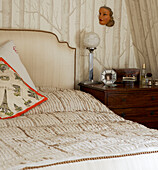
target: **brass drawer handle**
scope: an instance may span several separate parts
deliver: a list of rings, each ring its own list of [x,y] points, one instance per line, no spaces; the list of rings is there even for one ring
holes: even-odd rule
[[[121,118],[122,116],[124,118],[126,115],[123,111],[121,114]]]
[[[151,100],[155,100],[155,97],[153,96],[152,95]]]
[[[124,102],[127,100],[124,98],[121,100]]]
[[[156,112],[152,111],[151,110],[150,115],[154,115],[155,113]]]

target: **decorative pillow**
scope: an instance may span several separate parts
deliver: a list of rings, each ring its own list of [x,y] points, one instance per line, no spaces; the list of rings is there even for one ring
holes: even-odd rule
[[[19,116],[24,113],[43,102],[46,100],[47,100],[47,98],[39,93],[28,85],[19,75],[1,56],[0,61],[0,118],[2,119],[11,118]]]
[[[22,63],[16,49],[15,43],[14,45],[13,41],[10,41],[8,42],[2,46],[0,48],[0,57],[1,57],[8,63],[9,63],[10,66],[16,70],[16,71],[25,82],[31,87],[36,90],[35,86],[30,77],[26,69]]]

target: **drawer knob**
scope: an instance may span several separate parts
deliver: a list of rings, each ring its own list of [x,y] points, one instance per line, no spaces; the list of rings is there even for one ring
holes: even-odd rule
[[[155,100],[155,97],[153,96],[152,95],[151,100]]]
[[[127,100],[124,98],[121,100],[124,102]]]
[[[123,118],[127,115],[123,112],[122,111],[121,115]]]
[[[154,115],[155,114],[153,110],[152,112],[151,110],[150,115]]]

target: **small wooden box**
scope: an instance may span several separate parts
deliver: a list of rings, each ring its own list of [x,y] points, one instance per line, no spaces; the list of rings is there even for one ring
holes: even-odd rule
[[[123,83],[123,77],[130,77],[135,76],[136,77],[136,81],[133,83],[138,84],[139,84],[140,78],[140,69],[134,68],[123,68],[121,69],[113,69],[117,74],[117,81],[114,83]]]

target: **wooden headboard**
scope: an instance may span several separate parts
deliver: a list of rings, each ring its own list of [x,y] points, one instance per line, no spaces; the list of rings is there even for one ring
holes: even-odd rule
[[[75,88],[76,64],[76,49],[71,47],[65,42],[59,42],[59,41],[56,35],[50,32],[34,30],[29,30],[9,29],[0,29],[0,45],[2,45],[11,39],[15,43],[17,50],[22,62],[26,68],[31,78],[36,86],[42,86],[55,87],[71,89]]]

